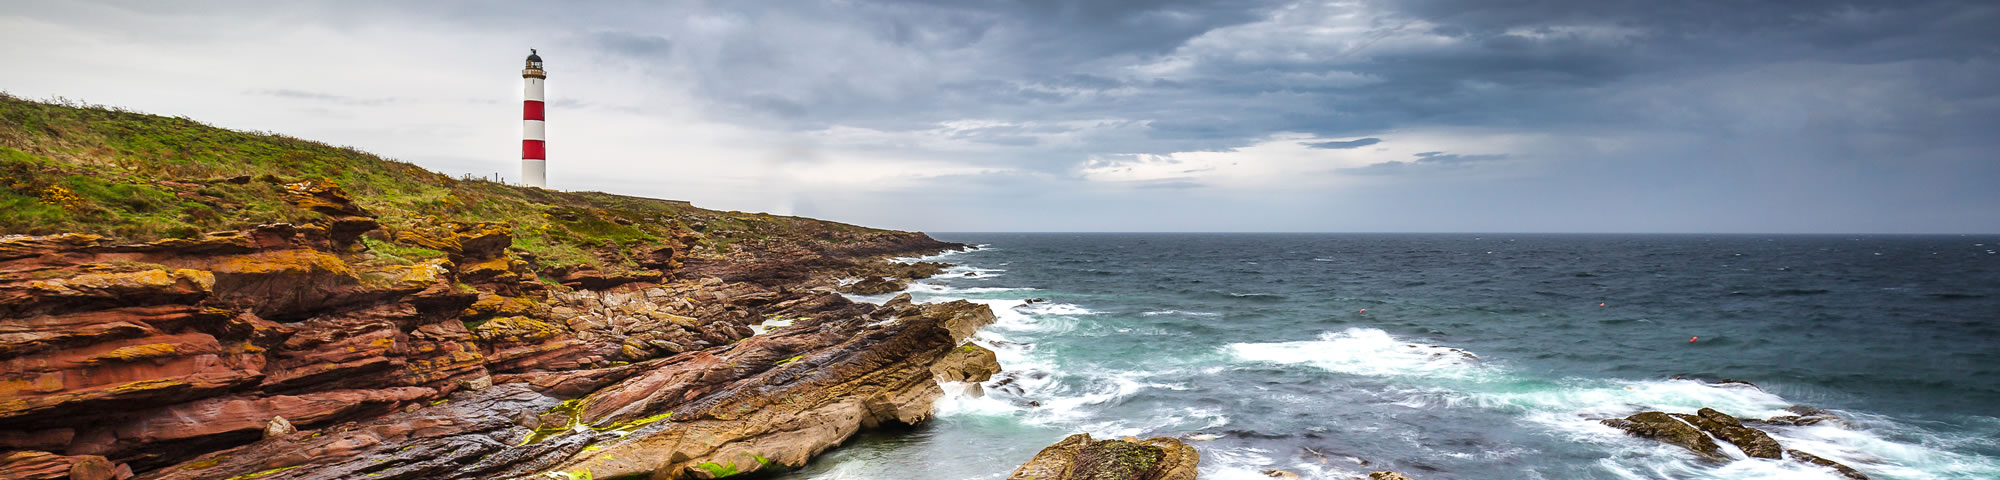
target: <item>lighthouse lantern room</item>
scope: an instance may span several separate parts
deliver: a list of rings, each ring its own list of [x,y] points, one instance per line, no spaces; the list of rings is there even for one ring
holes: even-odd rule
[[[546,187],[546,140],[544,94],[544,83],[546,76],[541,57],[531,48],[531,53],[526,59],[526,66],[522,73],[524,80],[524,109],[522,155],[522,182],[526,185],[534,187]]]

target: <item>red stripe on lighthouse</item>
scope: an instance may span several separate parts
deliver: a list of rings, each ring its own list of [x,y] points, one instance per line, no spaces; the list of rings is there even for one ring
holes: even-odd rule
[[[544,102],[537,100],[526,100],[524,106],[524,120],[545,120],[544,115]]]
[[[524,140],[522,150],[523,150],[522,159],[545,160],[545,143],[541,140]]]

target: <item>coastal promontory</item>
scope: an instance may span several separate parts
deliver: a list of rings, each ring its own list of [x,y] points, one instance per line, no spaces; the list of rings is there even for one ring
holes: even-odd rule
[[[836,290],[855,281],[907,282],[915,269],[883,259],[962,248],[927,236],[796,217],[700,209],[687,203],[592,192],[564,192],[447,176],[358,151],[295,138],[214,128],[192,120],[4,97],[0,99],[0,452],[0,478],[186,479],[713,478],[802,463],[865,428],[924,422],[944,382],[980,378],[1000,368],[989,355],[966,355],[970,331],[993,321],[993,312],[978,304],[855,303]]]

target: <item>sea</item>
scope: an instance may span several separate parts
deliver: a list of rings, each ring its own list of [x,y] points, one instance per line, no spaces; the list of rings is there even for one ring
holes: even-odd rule
[[[983,397],[956,385],[938,402],[934,419],[917,427],[867,432],[777,479],[1000,479],[1048,445],[1077,432],[1103,438],[1180,437],[1199,451],[1203,479],[1268,479],[1267,469],[1338,480],[1390,469],[1421,479],[1840,479],[1833,470],[1796,461],[1747,458],[1724,443],[1730,462],[1702,462],[1685,449],[1625,434],[1598,421],[1650,410],[1688,413],[1707,406],[1742,418],[1769,418],[1800,405],[1824,409],[1839,419],[1808,426],[1763,427],[1783,445],[1842,462],[1876,479],[2000,479],[2000,235],[1173,234],[963,233],[933,236],[979,246],[972,250],[904,260],[953,262],[945,274],[916,282],[906,291],[920,302],[966,300],[989,305],[999,318],[974,340],[996,352],[1005,372],[982,385]],[[882,303],[894,294],[851,298]]]

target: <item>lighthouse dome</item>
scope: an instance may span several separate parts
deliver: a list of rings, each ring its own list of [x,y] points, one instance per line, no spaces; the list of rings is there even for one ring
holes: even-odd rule
[[[527,62],[532,63],[539,63],[543,61],[539,56],[534,49],[531,49],[531,53],[526,59]]]

